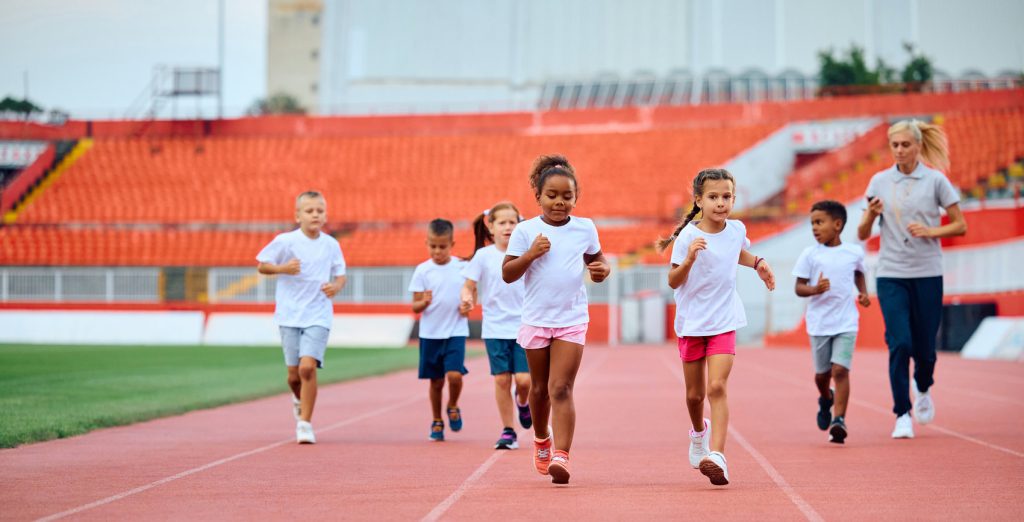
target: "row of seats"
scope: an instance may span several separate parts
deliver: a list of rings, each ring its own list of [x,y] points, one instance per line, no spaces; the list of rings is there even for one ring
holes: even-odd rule
[[[144,139],[102,139],[20,214],[17,222],[30,224],[83,223],[219,223],[286,222],[293,214],[292,196],[313,187],[325,192],[332,222],[422,222],[441,215],[454,220],[469,219],[498,200],[511,200],[525,208],[536,208],[527,176],[534,158],[545,153],[564,153],[577,169],[580,187],[579,214],[591,216],[669,219],[688,198],[690,181],[698,169],[721,164],[775,130],[774,125],[704,129],[679,129],[620,134],[405,136],[345,138],[213,138],[204,140],[174,139],[158,143]]]

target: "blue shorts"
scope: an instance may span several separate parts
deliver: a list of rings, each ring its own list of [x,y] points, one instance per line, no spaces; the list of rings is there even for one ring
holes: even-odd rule
[[[515,339],[484,339],[490,365],[490,371],[492,375],[497,375],[507,373],[528,373],[529,371],[525,350],[517,343]]]
[[[459,336],[446,339],[420,339],[419,379],[443,379],[447,372],[455,371],[464,374],[469,373],[464,365],[466,336]]]

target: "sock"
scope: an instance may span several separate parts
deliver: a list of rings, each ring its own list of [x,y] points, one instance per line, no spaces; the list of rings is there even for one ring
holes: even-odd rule
[[[523,407],[527,407],[528,405],[528,401],[525,403],[519,403],[519,401],[517,397],[515,401],[517,406],[521,408]]]

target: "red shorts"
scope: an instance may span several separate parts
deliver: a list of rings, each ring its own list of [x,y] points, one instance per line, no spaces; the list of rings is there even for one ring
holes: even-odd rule
[[[685,362],[691,362],[699,360],[707,356],[723,354],[735,355],[736,337],[736,331],[728,332],[711,336],[681,337],[678,340],[678,347],[680,358]]]

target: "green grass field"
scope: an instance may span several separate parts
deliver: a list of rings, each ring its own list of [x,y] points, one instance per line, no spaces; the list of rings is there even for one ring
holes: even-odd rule
[[[117,346],[0,345],[0,447],[12,447],[26,443],[73,436],[98,428],[121,425],[286,392],[285,369],[280,348],[260,347],[161,346]],[[319,371],[318,380],[321,385],[418,366],[418,349],[329,349],[325,368]]]

